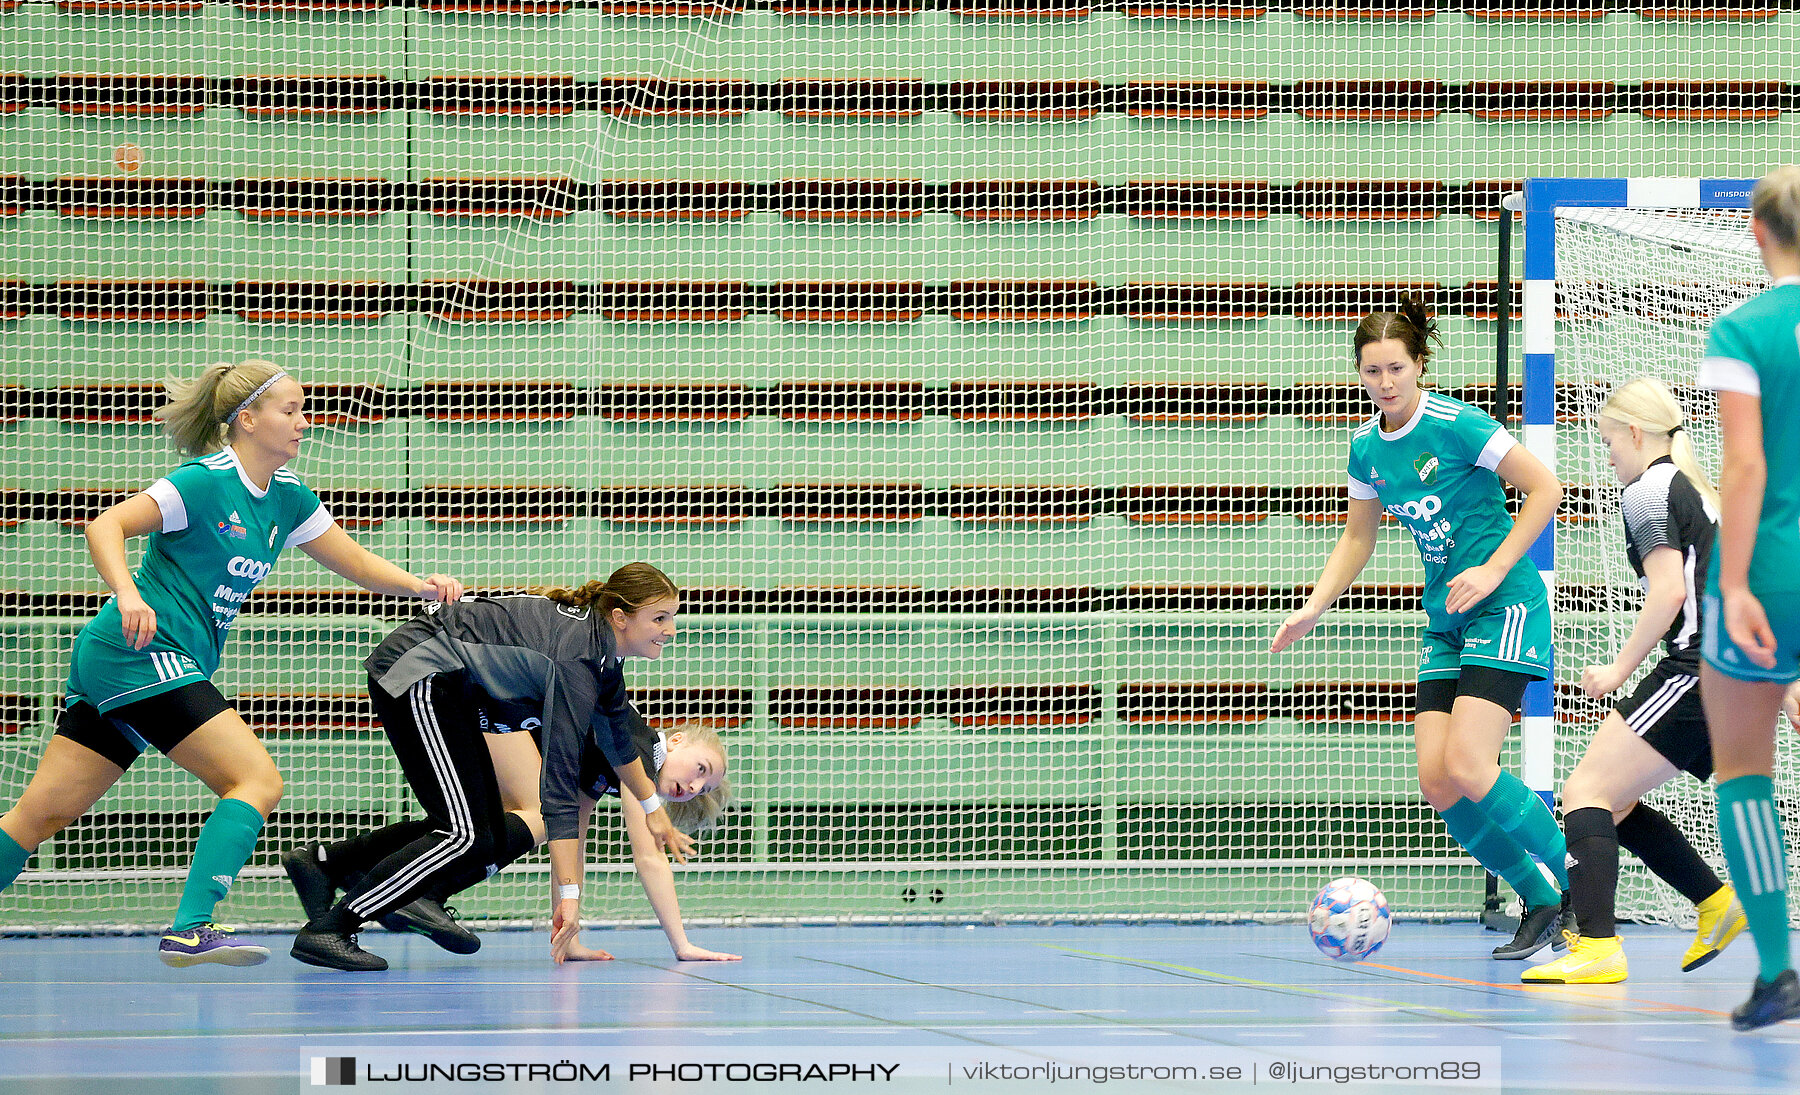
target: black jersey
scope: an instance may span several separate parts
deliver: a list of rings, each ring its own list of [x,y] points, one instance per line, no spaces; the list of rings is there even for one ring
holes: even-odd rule
[[[466,596],[454,605],[431,604],[387,637],[364,662],[374,682],[390,695],[399,697],[420,680],[437,673],[464,672],[481,695],[471,698],[483,713],[538,736],[542,753],[541,808],[550,840],[577,837],[577,802],[584,750],[596,749],[614,771],[639,758],[633,732],[644,725],[629,702],[611,628],[588,608],[571,608],[538,595]]]
[[[1701,593],[1719,516],[1686,475],[1682,474],[1668,457],[1660,457],[1624,489],[1621,504],[1629,560],[1641,583],[1645,577],[1644,558],[1658,547],[1671,547],[1682,554],[1686,600],[1664,637],[1668,658],[1698,668],[1701,628]]]
[[[584,750],[581,760],[579,786],[588,797],[597,801],[604,796],[620,796],[621,783],[612,765],[598,749],[591,746]],[[651,729],[639,718],[632,732],[633,741],[647,774],[654,780],[666,758],[666,740],[663,734]]]

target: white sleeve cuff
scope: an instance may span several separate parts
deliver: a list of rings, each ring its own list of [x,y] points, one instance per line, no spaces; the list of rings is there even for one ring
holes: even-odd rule
[[[1506,429],[1501,428],[1492,435],[1478,456],[1476,462],[1477,466],[1493,471],[1497,469],[1498,465],[1518,442]]]
[[[181,531],[188,526],[188,517],[183,499],[177,487],[168,478],[159,478],[143,491],[156,501],[162,514],[162,524],[161,531],[166,534]]]
[[[328,530],[336,521],[325,505],[321,504],[306,521],[288,535],[283,547],[298,546],[318,537]]]
[[[1357,500],[1374,500],[1379,497],[1378,492],[1370,485],[1353,477],[1347,477],[1348,494],[1350,498]]]
[[[1761,398],[1760,378],[1754,368],[1747,363],[1736,359],[1710,356],[1702,359],[1697,369],[1696,382],[1700,387],[1717,391],[1729,391]]]

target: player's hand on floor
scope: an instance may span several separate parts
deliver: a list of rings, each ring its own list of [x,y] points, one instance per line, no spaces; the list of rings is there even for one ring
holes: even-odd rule
[[[741,955],[715,951],[699,947],[691,943],[688,943],[676,949],[675,956],[679,961],[742,961]]]
[[[559,963],[566,961],[578,962],[587,961],[609,961],[614,959],[613,955],[603,950],[587,947],[576,936],[566,941],[561,956],[557,957],[553,943],[553,960]]]

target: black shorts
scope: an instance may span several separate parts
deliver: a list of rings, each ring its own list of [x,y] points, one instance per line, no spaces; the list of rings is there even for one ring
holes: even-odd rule
[[[1464,665],[1457,677],[1428,678],[1417,682],[1415,696],[1415,715],[1428,712],[1450,713],[1456,698],[1466,696],[1487,700],[1515,715],[1519,712],[1524,692],[1533,679],[1521,673],[1484,665]]]
[[[1677,768],[1687,771],[1703,782],[1712,776],[1713,764],[1708,727],[1704,714],[1698,678],[1692,665],[1672,665],[1665,659],[1645,677],[1629,696],[1616,704],[1615,708],[1629,728]]]
[[[66,702],[59,714],[54,733],[94,751],[122,769],[128,769],[147,746],[153,746],[166,755],[194,731],[231,706],[210,681],[198,681],[117,708],[104,716],[88,701]]]

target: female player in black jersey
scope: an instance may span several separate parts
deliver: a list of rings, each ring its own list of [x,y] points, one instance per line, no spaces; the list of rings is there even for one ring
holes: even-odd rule
[[[1620,846],[1625,847],[1699,908],[1699,930],[1681,962],[1686,971],[1712,960],[1746,925],[1735,896],[1666,816],[1638,799],[1685,770],[1704,782],[1712,775],[1712,755],[1699,687],[1701,605],[1695,583],[1703,581],[1716,531],[1718,496],[1700,468],[1685,429],[1683,411],[1666,385],[1645,376],[1619,386],[1600,407],[1598,428],[1618,478],[1625,483],[1621,499],[1627,557],[1645,586],[1645,600],[1630,635],[1612,662],[1584,668],[1583,691],[1596,700],[1617,690],[1661,641],[1667,654],[1603,722],[1562,789],[1561,801],[1568,848],[1571,904],[1577,924],[1567,955],[1523,972],[1522,981],[1537,983],[1615,983],[1627,979],[1627,963],[1614,921]]]
[[[249,858],[264,823],[283,793],[283,780],[259,739],[212,683],[229,631],[246,599],[287,547],[299,547],[323,566],[374,592],[451,603],[461,595],[461,583],[440,574],[421,579],[359,546],[289,468],[308,429],[302,384],[272,362],[255,359],[212,365],[191,381],[169,383],[171,402],[156,413],[177,447],[194,458],[93,519],[85,533],[97,572],[114,594],[75,639],[64,703],[33,778],[17,803],[0,818],[0,891],[11,885],[39,844],[83,815],[151,745],[203,781],[221,799],[200,830],[171,930],[158,941],[161,961],[177,968],[203,963],[251,965],[267,960],[268,950],[236,941],[213,921],[213,911]],[[127,566],[126,540],[142,536],[149,539],[136,573]]]
[[[378,919],[435,890],[490,872],[530,851],[538,841],[524,815],[507,810],[483,730],[496,722],[540,733],[543,746],[539,800],[560,902],[578,911],[581,868],[579,786],[584,754],[596,748],[641,812],[648,844],[684,862],[693,842],[675,828],[632,737],[641,723],[628,701],[620,665],[625,657],[656,658],[674,634],[680,594],[665,574],[648,564],[634,563],[578,590],[467,599],[456,607],[418,615],[391,634],[367,659],[370,695],[409,782],[430,819],[399,823],[323,849],[304,849],[283,858],[310,918],[293,945],[292,956],[310,964],[360,971],[386,969],[386,961],[358,947],[353,936],[363,922]],[[322,909],[340,883],[349,886],[344,898]]]

